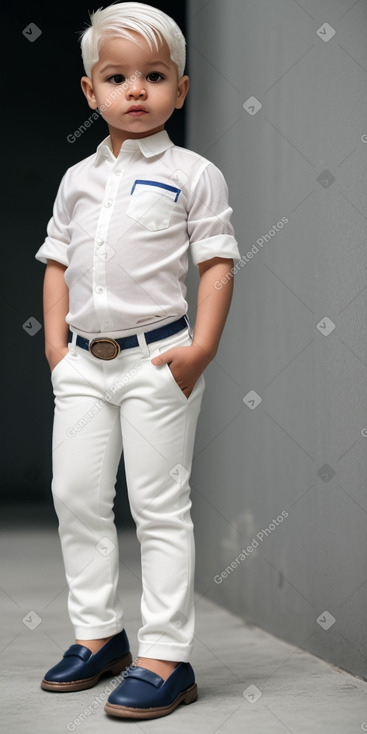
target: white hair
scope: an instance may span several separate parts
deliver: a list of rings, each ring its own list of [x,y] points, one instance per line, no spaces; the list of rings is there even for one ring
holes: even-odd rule
[[[138,32],[147,42],[151,51],[155,48],[158,52],[160,43],[165,39],[169,48],[171,60],[177,64],[179,79],[184,72],[186,58],[185,39],[179,27],[171,17],[154,7],[138,2],[118,2],[103,9],[101,8],[89,14],[91,25],[84,30],[79,38],[84,68],[86,74],[90,79],[93,66],[99,59],[99,43],[109,37],[121,37],[136,42],[136,40],[129,31]]]

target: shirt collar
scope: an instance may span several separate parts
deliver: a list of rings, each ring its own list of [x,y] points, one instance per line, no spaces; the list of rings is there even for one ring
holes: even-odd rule
[[[140,149],[141,153],[147,158],[158,155],[174,145],[170,139],[166,130],[164,130],[146,137],[138,139],[127,139],[122,143],[118,158],[128,152]],[[105,157],[111,157],[116,161],[115,157],[112,150],[111,138],[109,134],[97,147],[96,152],[95,166]]]

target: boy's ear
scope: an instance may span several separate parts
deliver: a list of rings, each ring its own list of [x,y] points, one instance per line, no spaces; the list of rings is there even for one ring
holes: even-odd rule
[[[93,88],[92,80],[86,76],[81,77],[81,87],[84,94],[91,109],[97,109],[97,103]]]
[[[175,108],[178,109],[182,108],[189,88],[189,78],[187,75],[183,75],[178,81],[177,96],[176,101]]]

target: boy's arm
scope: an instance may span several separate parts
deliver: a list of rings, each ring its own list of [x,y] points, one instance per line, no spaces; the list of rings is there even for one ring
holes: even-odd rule
[[[203,353],[203,360],[209,362],[215,357],[231,303],[233,291],[233,277],[231,273],[231,267],[233,267],[233,259],[216,257],[198,264],[200,279],[197,298],[198,304],[192,346],[200,348]]]
[[[69,291],[64,278],[64,274],[66,266],[54,260],[48,259],[44,278],[43,293],[44,326],[45,334],[45,354],[50,366],[51,371],[68,351],[68,325],[65,319],[69,309]]]
[[[223,174],[215,165],[206,161],[195,177],[195,182],[188,196],[187,207],[188,214],[187,223],[193,263],[198,265],[200,276],[196,320],[192,343],[188,350],[187,346],[170,348],[150,361],[157,366],[167,363],[177,383],[188,399],[197,380],[210,361],[215,357],[231,303],[233,288],[233,258],[241,259],[230,218],[232,210],[228,202],[228,189]],[[210,256],[217,252],[222,256]]]
[[[233,279],[230,271],[233,266],[233,259],[216,257],[198,264],[200,275],[200,282],[198,290],[198,303],[196,319],[192,343],[188,349],[188,346],[171,348],[151,360],[152,364],[158,366],[168,363],[171,371],[177,383],[188,399],[197,380],[206,367],[216,354],[231,302],[233,289]],[[218,288],[218,282],[222,277],[224,281]]]

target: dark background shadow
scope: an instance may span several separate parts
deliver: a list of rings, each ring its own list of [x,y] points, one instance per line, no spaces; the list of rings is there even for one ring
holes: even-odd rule
[[[3,137],[3,201],[6,226],[3,247],[4,266],[2,292],[6,315],[1,342],[3,439],[1,443],[1,479],[0,494],[1,516],[5,522],[33,521],[34,517],[56,522],[51,493],[53,396],[49,369],[44,353],[42,294],[45,265],[35,260],[35,254],[45,238],[47,226],[60,180],[67,168],[94,152],[98,144],[108,133],[107,124],[99,118],[72,144],[67,139],[92,113],[81,90],[80,79],[84,74],[78,37],[89,21],[88,12],[111,3],[70,1],[66,2],[36,2],[29,5],[14,3],[3,11],[3,49],[6,63],[3,76],[6,128]],[[120,526],[133,524],[127,499],[123,459],[119,469],[115,507],[116,519]],[[176,111],[165,127],[176,145],[185,145],[185,109]],[[162,0],[152,0],[150,4],[172,15],[186,35],[184,0],[174,3]],[[42,31],[32,43],[23,32],[32,22]]]

